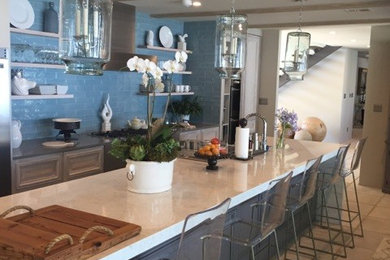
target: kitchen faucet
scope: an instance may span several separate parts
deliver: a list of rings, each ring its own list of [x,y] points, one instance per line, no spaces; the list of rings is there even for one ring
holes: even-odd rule
[[[252,113],[245,116],[246,121],[247,120],[252,117],[255,117],[260,118],[263,122],[263,128],[261,140],[261,148],[263,151],[267,151],[267,123],[264,117],[263,117],[258,113]]]

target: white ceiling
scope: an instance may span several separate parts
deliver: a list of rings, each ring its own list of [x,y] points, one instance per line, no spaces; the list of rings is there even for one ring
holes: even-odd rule
[[[386,22],[390,24],[390,0],[305,0],[303,3],[303,8],[317,9],[303,12],[303,22],[320,24],[322,23],[326,24],[365,23],[372,23],[375,21],[382,23]],[[202,2],[202,7],[184,7],[181,0],[120,0],[122,2],[136,6],[138,10],[154,15],[164,15],[167,17],[173,17],[184,20],[210,20],[215,19],[216,13],[227,13],[231,6],[231,0],[198,0]],[[287,27],[281,24],[289,24],[297,22],[298,18],[300,3],[293,0],[235,0],[235,6],[237,10],[241,10],[248,14],[248,22],[251,27],[255,27],[264,28],[268,26]],[[365,12],[346,12],[345,9],[369,9]],[[253,9],[259,9],[255,14]],[[295,7],[293,12],[288,10]],[[210,14],[209,12],[215,12]]]
[[[390,0],[304,0],[303,5],[303,11],[306,8],[311,9],[302,12],[302,21],[303,29],[311,33],[312,37],[312,45],[320,44],[337,45],[361,50],[368,49],[371,24],[377,24],[390,23]],[[235,0],[235,9],[247,14],[249,27],[256,28],[279,28],[287,30],[296,30],[299,18],[299,11],[301,3],[294,0]],[[198,0],[203,3],[201,7],[186,7],[182,5],[182,0],[119,0],[122,2],[136,6],[137,10],[151,14],[153,16],[177,19],[187,21],[214,20],[216,15],[228,12],[231,6],[232,0]]]
[[[303,27],[302,30],[311,34],[311,45],[314,46],[330,45],[335,46],[341,46],[361,50],[365,50],[369,48],[370,41],[370,37],[371,25],[343,25],[341,26],[327,26],[307,27]],[[286,38],[287,34],[290,30],[282,30],[282,37]]]

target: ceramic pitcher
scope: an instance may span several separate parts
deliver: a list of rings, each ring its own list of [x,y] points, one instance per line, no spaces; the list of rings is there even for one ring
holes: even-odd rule
[[[13,148],[17,148],[21,145],[22,141],[21,126],[21,121],[17,120],[13,120],[12,123],[12,146]]]

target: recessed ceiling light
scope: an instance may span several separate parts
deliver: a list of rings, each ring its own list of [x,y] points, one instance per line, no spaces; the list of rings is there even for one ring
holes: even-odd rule
[[[370,45],[368,43],[367,48],[370,48]]]
[[[193,1],[192,5],[195,7],[199,7],[203,4],[199,1]]]
[[[330,31],[329,34],[331,35],[335,35],[337,33],[334,31]]]
[[[351,39],[350,41],[354,43],[356,42],[356,39]]]

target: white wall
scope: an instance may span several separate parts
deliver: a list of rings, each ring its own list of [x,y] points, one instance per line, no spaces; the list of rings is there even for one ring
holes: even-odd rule
[[[365,147],[363,151],[360,172],[360,184],[375,187],[382,187],[384,180],[386,152],[387,149],[385,141],[388,140],[388,134],[390,121],[389,117],[390,111],[390,82],[389,78],[390,58],[390,25],[383,25],[381,26],[373,26],[371,32],[371,38],[369,54],[370,54],[367,78],[366,93],[365,116],[363,130],[363,135],[368,137]],[[381,111],[375,112],[374,106],[381,107]]]
[[[10,43],[9,28],[9,18],[8,5],[8,1],[13,1],[11,0],[0,0],[0,47],[9,47]]]
[[[295,111],[298,115],[298,125],[300,125],[305,118],[312,116],[320,118],[325,124],[327,128],[327,133],[324,142],[343,142],[349,140],[352,132],[353,108],[354,97],[349,97],[349,93],[353,93],[356,85],[357,61],[357,52],[353,50],[345,48],[341,48],[309,69],[303,81],[290,81],[278,90],[278,108],[282,107]],[[344,93],[347,95],[344,100]]]

